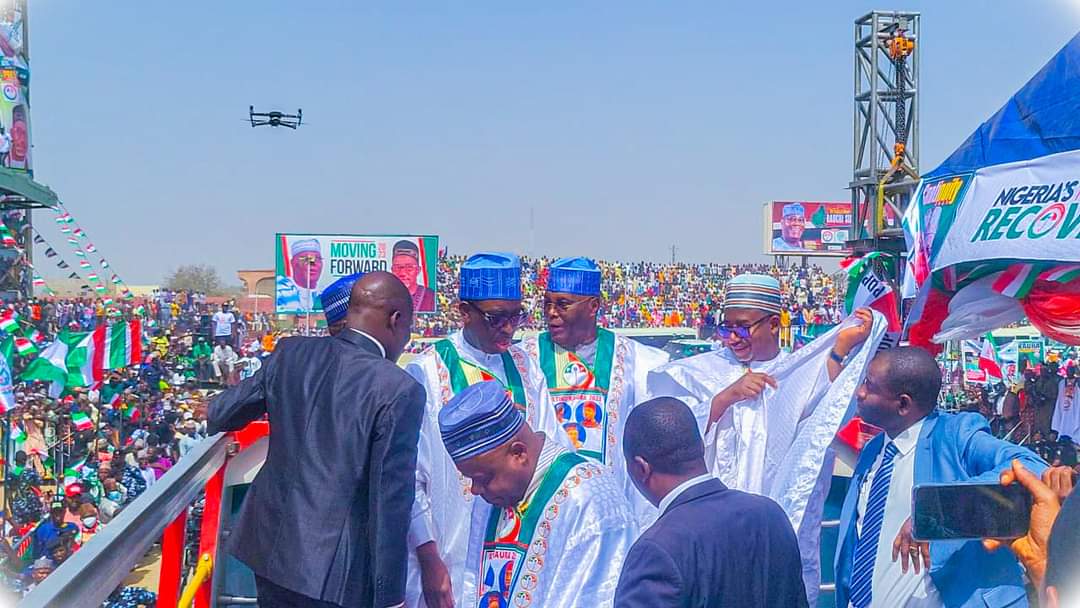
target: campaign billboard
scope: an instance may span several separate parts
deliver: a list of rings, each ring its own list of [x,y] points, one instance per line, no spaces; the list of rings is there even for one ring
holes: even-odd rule
[[[27,40],[26,0],[3,0],[0,4],[0,166],[21,171],[32,173],[29,92],[30,77]]]
[[[852,215],[850,202],[773,201],[765,204],[765,253],[769,255],[828,256],[848,256],[851,252],[846,243],[850,238]]]
[[[275,311],[280,314],[297,314],[322,311],[319,293],[339,278],[358,272],[386,271],[395,274],[406,286],[412,295],[415,313],[434,313],[437,306],[438,237],[429,235],[355,235],[333,234],[279,234],[275,238]]]

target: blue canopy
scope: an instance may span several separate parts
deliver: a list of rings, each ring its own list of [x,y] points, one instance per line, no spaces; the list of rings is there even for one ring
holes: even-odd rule
[[[1080,34],[1076,35],[1028,82],[997,112],[985,122],[955,151],[938,167],[922,177],[931,178],[969,172],[985,166],[1021,161],[1080,148]]]

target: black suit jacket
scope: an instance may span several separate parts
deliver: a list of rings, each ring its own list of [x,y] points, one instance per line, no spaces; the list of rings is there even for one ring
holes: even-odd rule
[[[802,566],[796,537],[787,517],[779,506],[768,498],[729,489],[719,480],[713,479],[690,488],[677,497],[664,513],[633,545],[624,562],[615,597],[615,608],[652,608],[685,607],[702,608],[807,607],[807,600],[802,578]]]
[[[237,525],[229,540],[229,550],[260,576],[280,586],[309,597],[344,605],[383,607],[404,601],[407,532],[414,495],[417,442],[425,401],[425,390],[401,369],[381,356],[377,344],[356,332],[347,329],[334,338],[294,337],[280,341],[274,353],[254,376],[216,396],[210,403],[208,429],[211,433],[238,429],[268,413],[270,430],[267,458],[246,496]]]

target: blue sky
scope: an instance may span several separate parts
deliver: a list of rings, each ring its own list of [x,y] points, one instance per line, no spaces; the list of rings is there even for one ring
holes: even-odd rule
[[[1080,0],[949,2],[720,2],[468,3],[238,2],[31,1],[32,122],[36,178],[55,189],[117,272],[130,284],[153,283],[181,263],[213,263],[231,284],[238,268],[271,268],[274,232],[434,233],[457,254],[486,249],[623,259],[668,259],[672,243],[683,261],[759,261],[761,257],[761,203],[771,199],[846,200],[851,171],[853,20],[874,7],[922,12],[922,157],[925,171],[935,166],[1080,29]],[[250,128],[245,121],[249,104],[291,111],[302,106],[307,124],[297,131]],[[52,222],[42,232],[60,241]]]

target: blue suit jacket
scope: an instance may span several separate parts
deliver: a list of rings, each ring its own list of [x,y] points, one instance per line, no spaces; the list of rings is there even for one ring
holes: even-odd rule
[[[969,482],[978,483],[997,482],[1001,471],[1009,467],[1012,459],[1019,459],[1025,467],[1040,476],[1048,465],[1030,450],[994,437],[984,417],[976,413],[947,414],[934,411],[925,418],[916,446],[914,484]],[[1008,551],[987,552],[978,540],[964,541],[935,541],[930,543],[931,568],[930,576],[946,607],[1017,607],[1028,606],[1017,559]],[[881,433],[865,445],[857,464],[841,511],[840,534],[835,560],[837,608],[849,608],[851,566],[856,536],[856,510],[860,487],[883,446],[885,434]],[[883,538],[878,541],[892,544],[893,538]]]

